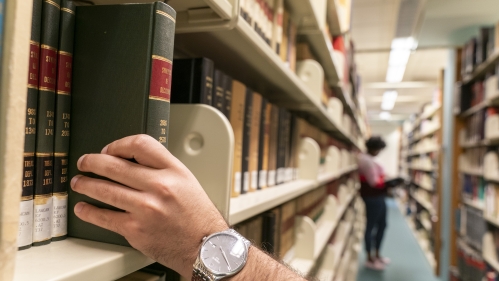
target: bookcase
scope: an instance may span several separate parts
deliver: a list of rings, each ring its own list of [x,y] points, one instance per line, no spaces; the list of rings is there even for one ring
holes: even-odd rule
[[[461,49],[457,49],[456,68],[456,80],[454,92],[454,152],[457,160],[453,167],[453,175],[455,186],[452,203],[453,215],[453,231],[451,237],[451,264],[453,268],[453,274],[464,280],[470,280],[469,272],[474,271],[476,276],[483,277],[490,272],[499,273],[499,267],[497,249],[498,218],[497,207],[497,150],[498,142],[496,122],[496,110],[498,103],[497,66],[499,61],[498,51],[498,42],[487,36],[490,32],[494,32],[494,27],[483,27],[478,36],[469,40],[467,44]]]
[[[327,84],[334,89],[344,111],[353,122],[353,126],[335,114],[334,108],[324,107],[307,82],[289,68],[240,16],[240,0],[172,0],[168,2],[177,12],[175,47],[175,58],[205,56],[214,60],[220,68],[259,92],[272,103],[290,110],[347,146],[350,159],[331,152],[324,164],[319,165],[320,151],[314,139],[303,138],[298,150],[302,152],[299,163],[299,176],[297,180],[256,192],[230,198],[232,159],[234,140],[233,132],[227,118],[213,108],[205,105],[172,105],[169,150],[194,173],[214,203],[233,225],[280,205],[327,184],[338,183],[332,195],[328,195],[323,215],[315,222],[306,217],[296,217],[297,231],[295,244],[283,259],[305,274],[315,275],[321,280],[354,280],[357,271],[356,262],[361,246],[361,239],[365,222],[363,204],[357,194],[359,186],[356,176],[356,162],[352,161],[354,153],[363,150],[366,126],[354,94],[358,90],[355,74],[349,71],[348,77],[340,77],[341,69],[334,54],[331,41],[324,33],[325,20],[334,36],[345,32],[340,26],[341,17],[337,12],[337,1],[286,0],[285,4],[298,26],[298,38],[309,43],[322,67]],[[31,13],[32,1],[8,1],[5,16],[5,27],[0,95],[0,237],[0,280],[88,280],[114,280],[144,267],[154,262],[132,248],[73,238],[18,252],[16,241],[18,222],[19,194],[22,177],[22,159],[24,136],[24,112],[26,105],[26,89]],[[115,4],[131,2],[127,0],[95,0],[94,4]],[[196,141],[202,139],[202,148],[196,146]],[[213,166],[209,174],[204,167],[208,165]],[[152,2],[146,0],[133,2]]]
[[[438,267],[440,243],[440,228],[439,224],[440,212],[440,173],[441,157],[440,153],[441,145],[441,123],[442,117],[441,100],[437,99],[433,102],[425,105],[421,111],[402,126],[401,147],[401,157],[399,167],[399,175],[405,179],[405,189],[399,193],[399,207],[406,216],[407,222],[433,270],[438,274]]]

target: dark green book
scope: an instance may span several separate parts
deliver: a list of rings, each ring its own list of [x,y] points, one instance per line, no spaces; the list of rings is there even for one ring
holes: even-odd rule
[[[223,78],[224,92],[224,99],[223,103],[224,103],[223,109],[224,108],[223,112],[225,116],[229,119],[230,119],[231,110],[232,96],[232,89],[233,81],[232,77],[226,74],[225,73]]]
[[[224,101],[225,95],[224,86],[225,88],[224,81],[224,76],[225,76],[223,72],[217,69],[215,69],[214,74],[214,79],[213,102],[213,106],[219,110],[223,113],[224,111]]]
[[[90,153],[100,153],[103,147],[116,140],[127,136],[139,134],[148,134],[167,147],[173,50],[176,12],[169,6],[161,1],[156,3],[115,5],[78,6],[76,10],[76,20],[71,113],[71,130],[69,161],[69,179],[80,173],[77,168],[76,162],[82,155]],[[76,217],[73,210],[76,203],[84,201],[102,208],[116,209],[101,202],[69,190],[68,236],[122,245],[129,245],[125,238],[115,233],[85,222]],[[96,176],[86,172],[87,176]]]
[[[64,240],[67,236],[67,206],[69,181],[68,172],[68,161],[70,130],[70,118],[73,53],[74,32],[75,24],[75,6],[73,2],[69,0],[61,0],[60,32],[58,59],[58,67],[56,97],[55,137],[54,142],[54,173],[53,194],[52,241]]]
[[[52,218],[53,165],[54,141],[55,93],[56,89],[57,59],[59,32],[60,6],[60,0],[44,0],[42,6],[40,59],[38,105],[37,114],[36,153],[36,160],[34,212],[33,245],[36,246],[48,244],[51,240]]]
[[[245,107],[244,112],[245,112],[243,128],[242,154],[242,160],[241,173],[242,177],[241,186],[241,194],[248,193],[250,186],[249,162],[250,154],[251,128],[252,118],[253,90],[246,88],[246,94]]]
[[[26,113],[24,153],[22,190],[20,206],[19,228],[18,233],[18,249],[23,250],[31,247],[33,236],[33,199],[34,191],[35,169],[36,130],[36,114],[38,98],[38,88],[40,44],[40,35],[42,0],[34,0],[33,5],[30,47],[29,67],[27,91],[27,104]]]
[[[194,59],[174,59],[174,72],[172,84],[172,103],[198,103],[210,105],[213,105],[213,88],[214,62],[207,58],[196,58]]]

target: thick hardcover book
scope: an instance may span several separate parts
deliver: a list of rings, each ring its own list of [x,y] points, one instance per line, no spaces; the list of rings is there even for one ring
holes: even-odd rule
[[[232,77],[226,74],[224,74],[223,82],[224,88],[224,108],[223,112],[226,117],[230,119],[231,114],[232,104],[232,95],[233,81]]]
[[[278,121],[279,126],[278,133],[276,165],[277,176],[276,177],[276,184],[280,184],[284,182],[285,178],[286,151],[287,147],[286,142],[290,136],[286,136],[287,116],[287,112],[284,108],[280,108],[279,111],[279,123]]]
[[[223,113],[224,111],[224,97],[225,93],[224,92],[224,74],[221,70],[215,69],[213,79],[213,103],[212,105]]]
[[[283,23],[282,28],[282,32],[283,30],[282,37],[282,42],[280,45],[280,51],[279,55],[280,55],[282,61],[286,63],[289,62],[288,53],[288,45],[289,47],[288,40],[288,32],[289,28],[290,20],[289,12],[285,10],[283,11],[282,20]]]
[[[291,179],[289,180],[294,180],[297,178],[298,160],[297,154],[298,154],[299,137],[298,130],[298,119],[295,115],[291,115],[290,124],[290,139],[289,144],[290,144],[289,148],[288,169],[290,169],[291,173]]]
[[[250,151],[251,134],[252,114],[253,94],[252,89],[246,88],[246,93],[244,111],[244,125],[243,129],[242,152],[241,173],[242,177],[241,186],[241,194],[249,192],[250,184],[249,163],[250,155],[249,151]]]
[[[3,36],[4,22],[5,4],[5,0],[0,0],[0,64],[1,66],[3,49],[2,47],[3,45]],[[0,68],[0,82],[1,80],[1,74],[2,72]]]
[[[268,164],[268,172],[267,185],[268,187],[276,185],[277,169],[277,161],[278,139],[279,117],[279,109],[276,105],[272,105],[270,116],[269,135],[269,141]]]
[[[77,6],[74,56],[71,118],[72,134],[70,140],[69,174],[71,178],[80,173],[77,168],[77,160],[84,154],[100,152],[104,146],[118,139],[135,134],[148,134],[166,147],[168,136],[173,49],[176,12],[169,6],[162,2],[144,4]],[[83,200],[102,208],[117,209],[69,189],[69,207],[68,236],[122,245],[129,245],[125,238],[115,233],[85,222],[76,217],[73,211],[75,204]]]
[[[262,98],[261,104],[260,117],[259,127],[258,144],[257,179],[257,189],[261,189],[266,187],[266,183],[267,171],[263,169],[264,163],[264,147],[265,129],[266,113],[266,109],[268,102],[267,100]]]
[[[232,84],[232,93],[230,121],[234,134],[234,151],[233,174],[231,194],[232,197],[236,197],[241,194],[242,184],[241,180],[242,180],[241,168],[243,159],[242,155],[243,151],[243,131],[244,127],[245,111],[246,89],[245,85],[238,81],[234,80]]]
[[[263,214],[262,239],[262,248],[270,254],[275,255],[279,253],[279,232],[280,222],[279,224],[280,216],[280,208],[276,208]]]
[[[42,4],[41,34],[40,38],[41,42],[39,66],[39,85],[37,119],[36,150],[35,165],[36,169],[35,180],[34,217],[33,240],[33,245],[36,246],[47,244],[51,242],[52,217],[53,164],[54,142],[55,104],[55,99],[57,67],[57,52],[59,37],[60,0],[44,0]]]
[[[263,147],[262,154],[262,165],[259,169],[259,188],[262,189],[268,186],[267,179],[268,181],[269,159],[270,133],[270,126],[272,109],[272,105],[267,100],[265,103],[265,107],[262,106],[262,112],[264,112],[264,115],[262,115],[263,125],[263,132],[260,133],[263,134],[263,144],[259,144]]]
[[[70,127],[70,119],[72,71],[72,62],[75,19],[75,6],[73,2],[69,0],[61,0],[60,38],[59,42],[57,80],[56,96],[54,154],[54,171],[53,194],[52,198],[53,204],[52,229],[52,241],[64,240],[67,236],[67,206],[69,181],[68,174],[68,162]]]
[[[30,248],[32,243],[33,235],[33,199],[34,191],[35,169],[36,130],[36,116],[38,97],[38,89],[40,41],[41,14],[42,6],[42,0],[33,0],[32,24],[31,29],[29,67],[27,91],[27,106],[25,114],[25,137],[24,150],[23,173],[22,192],[21,196],[19,224],[18,239],[17,239],[19,250]]]
[[[273,33],[271,45],[277,54],[280,54],[281,50],[282,43],[283,37],[283,19],[284,5],[283,0],[276,0],[275,3],[274,9],[273,26]]]
[[[261,107],[262,99],[261,95],[257,93],[253,93],[253,101],[251,117],[251,129],[249,153],[249,166],[250,184],[249,191],[251,192],[257,190],[258,186],[258,164],[259,142],[260,127],[261,111]]]
[[[213,61],[207,58],[196,58],[194,59],[175,59],[173,62],[174,68],[174,72],[172,84],[172,103],[198,103],[212,105],[213,94],[214,90],[213,87],[214,65]]]

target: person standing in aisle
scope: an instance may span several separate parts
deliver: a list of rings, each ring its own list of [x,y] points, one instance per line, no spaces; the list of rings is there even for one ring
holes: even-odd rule
[[[117,233],[125,237],[130,245],[152,259],[174,270],[192,281],[239,280],[305,281],[303,277],[252,245],[230,228],[227,223],[207,195],[193,174],[158,141],[148,135],[134,135],[115,141],[104,147],[100,153],[82,155],[76,165],[81,172],[93,173],[111,180],[107,180],[78,175],[71,179],[71,188],[75,191],[124,210],[124,212],[100,208],[84,202],[77,203],[74,208],[74,212],[80,219]],[[133,163],[127,159],[135,159]]]
[[[386,265],[389,264],[390,260],[380,255],[380,250],[386,226],[387,206],[386,208],[385,199],[387,192],[387,187],[385,183],[385,175],[382,167],[374,161],[374,157],[378,155],[382,149],[386,148],[386,144],[382,138],[378,136],[373,136],[366,141],[367,153],[360,153],[358,156],[358,163],[361,185],[360,193],[365,203],[366,209],[366,225],[364,238],[367,255],[366,267],[375,270],[384,270]]]

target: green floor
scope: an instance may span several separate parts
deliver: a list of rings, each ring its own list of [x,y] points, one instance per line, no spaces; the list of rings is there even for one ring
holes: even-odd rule
[[[359,271],[357,281],[438,281],[439,279],[433,275],[431,268],[416,240],[405,220],[393,199],[387,199],[388,213],[388,224],[387,229],[382,247],[382,254],[393,261],[383,272],[374,271],[363,267],[366,257],[364,251],[359,256]]]

